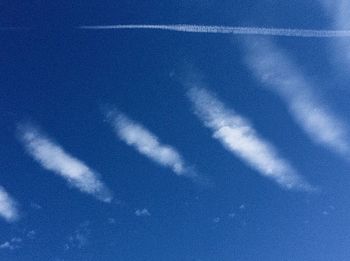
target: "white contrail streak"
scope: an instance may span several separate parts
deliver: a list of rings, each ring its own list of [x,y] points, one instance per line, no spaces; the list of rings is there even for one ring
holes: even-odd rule
[[[226,34],[249,35],[265,35],[274,36],[297,37],[327,38],[334,37],[350,37],[350,30],[321,30],[299,29],[276,28],[254,27],[243,27],[221,26],[195,25],[183,24],[161,25],[139,24],[129,24],[127,25],[87,25],[79,26],[78,29],[91,30],[117,30],[130,29],[153,30],[161,30],[182,32],[195,33],[203,33]]]
[[[28,27],[0,27],[0,31],[17,31],[30,30],[30,28]]]
[[[1,185],[0,187],[0,216],[6,220],[6,221],[10,222],[14,221],[18,219],[18,215],[17,204],[14,199],[11,198],[11,197],[5,190]]]
[[[82,192],[95,196],[96,198],[105,202],[111,202],[112,198],[112,194],[102,181],[99,178],[99,174],[86,165],[86,164],[68,153],[59,145],[48,138],[35,127],[29,124],[24,125],[20,125],[18,129],[21,142],[22,142],[29,155],[40,164],[43,168],[51,171],[61,176],[68,181],[69,184],[77,188]]]
[[[213,95],[204,89],[193,87],[188,91],[188,96],[194,106],[196,115],[203,121],[204,125],[213,131],[213,137],[222,143],[225,148],[256,170],[262,175],[273,180],[283,187],[289,189],[313,190],[312,188],[294,169],[289,162],[282,158],[274,147],[260,136],[248,120],[241,116],[231,109],[226,108],[226,106]]]

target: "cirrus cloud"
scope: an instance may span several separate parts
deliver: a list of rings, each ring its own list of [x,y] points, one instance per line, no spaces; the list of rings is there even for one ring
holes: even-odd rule
[[[260,39],[250,40],[245,42],[245,57],[246,63],[258,80],[260,80],[266,88],[278,94],[285,102],[289,109],[290,113],[295,120],[313,141],[324,146],[350,160],[350,152],[349,133],[346,124],[333,112],[326,105],[318,96],[314,85],[292,60],[287,54],[267,39]]]
[[[0,216],[6,220],[6,221],[11,222],[15,221],[18,219],[19,215],[16,202],[6,191],[1,185],[0,188]]]
[[[205,126],[213,131],[213,138],[218,140],[227,150],[231,152],[262,175],[276,182],[281,186],[288,189],[294,189],[309,190],[313,189],[296,171],[287,160],[283,159],[278,153],[274,146],[260,136],[249,121],[233,110],[228,108],[212,94],[204,88],[193,87],[188,90],[188,96],[194,107],[195,114],[201,119]]]
[[[113,197],[111,192],[101,180],[98,173],[90,168],[85,163],[69,154],[59,145],[50,139],[36,127],[30,124],[23,124],[18,126],[19,137],[26,150],[31,157],[40,164],[43,168],[53,172],[67,180],[69,184],[77,188],[82,192],[92,195],[105,202],[111,202]]]

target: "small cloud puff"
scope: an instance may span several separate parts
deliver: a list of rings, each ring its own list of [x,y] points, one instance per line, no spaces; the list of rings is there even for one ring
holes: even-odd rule
[[[13,250],[17,249],[21,247],[20,244],[22,241],[22,239],[17,237],[16,237],[12,238],[12,239],[1,244],[0,245],[0,249],[4,249]]]
[[[150,211],[149,213],[148,209],[144,208],[145,209],[138,209],[135,211],[135,215],[138,216],[143,216],[143,217],[147,216],[151,216]]]
[[[213,219],[214,224],[215,223],[219,223],[221,219],[220,217],[217,217]]]
[[[66,251],[73,248],[81,249],[83,248],[88,244],[90,235],[91,234],[90,223],[91,222],[87,221],[82,223],[81,223],[77,229],[68,237],[68,241],[67,242],[64,246],[64,248]]]

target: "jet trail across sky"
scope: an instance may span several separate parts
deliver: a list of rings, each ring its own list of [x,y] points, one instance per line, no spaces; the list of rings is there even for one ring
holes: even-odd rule
[[[0,27],[0,31],[19,31],[30,30],[30,28],[28,27]]]
[[[172,31],[194,33],[203,33],[226,34],[249,35],[265,35],[274,36],[297,37],[325,38],[338,37],[350,37],[350,30],[321,30],[299,29],[276,28],[254,27],[243,27],[221,26],[197,25],[182,24],[162,25],[138,24],[129,24],[127,25],[87,25],[79,26],[78,29],[89,30],[121,30],[125,29],[148,30],[159,30]]]

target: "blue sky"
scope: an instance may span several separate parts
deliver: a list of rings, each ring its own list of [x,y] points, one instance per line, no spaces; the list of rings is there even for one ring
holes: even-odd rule
[[[350,27],[350,1],[341,0],[297,1],[196,1],[88,1],[56,3],[4,1],[0,18],[0,125],[0,260],[136,260],[203,261],[306,260],[329,261],[349,260],[350,228],[349,184],[350,148],[349,103],[350,37],[337,37]],[[181,27],[183,32],[142,28],[105,30],[80,28],[91,25],[163,25],[178,24],[218,26],[214,27]],[[243,27],[244,34],[227,33],[224,26]],[[323,35],[328,37],[299,37],[310,33],[304,29],[318,30],[311,36]],[[256,35],[262,33],[273,34],[275,30],[288,36]],[[247,35],[253,26],[258,34]],[[297,29],[291,33],[281,29]],[[202,32],[214,29],[215,33]]]

